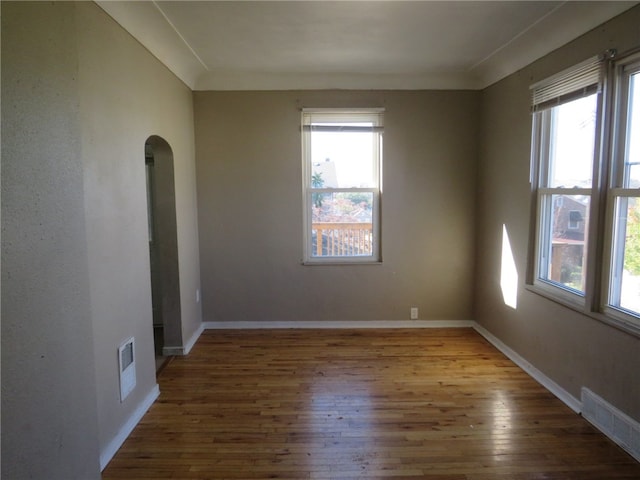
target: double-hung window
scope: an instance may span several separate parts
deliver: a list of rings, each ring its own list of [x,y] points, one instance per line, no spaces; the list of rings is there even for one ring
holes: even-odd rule
[[[616,89],[615,96],[616,113],[614,119],[611,180],[609,195],[610,207],[608,223],[612,232],[609,252],[610,256],[607,307],[614,309],[612,313],[617,314],[622,312],[636,316],[640,315],[640,54],[617,63],[615,70]]]
[[[303,109],[302,117],[304,225],[304,263],[367,263],[380,261],[380,207],[383,115],[382,109]]]
[[[534,214],[528,281],[534,290],[592,316],[636,334],[640,334],[640,52],[617,59],[608,52],[604,56],[592,59],[533,86],[532,178]]]
[[[536,220],[535,283],[544,288],[556,289],[555,293],[582,304],[585,292],[590,241],[589,229],[594,193],[598,161],[598,145],[599,113],[601,109],[601,62],[596,58],[560,74],[533,87],[533,146],[532,155],[533,179],[537,215]]]

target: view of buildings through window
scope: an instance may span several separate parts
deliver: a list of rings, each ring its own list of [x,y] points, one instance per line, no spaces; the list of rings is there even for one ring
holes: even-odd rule
[[[595,73],[606,64],[602,60],[586,62],[533,87],[534,130],[533,151],[536,207],[535,284],[544,289],[555,288],[554,295],[575,303],[577,298],[589,296],[599,301],[598,310],[638,326],[640,314],[640,53],[612,62],[615,80],[603,89],[602,76]],[[602,216],[590,227],[592,210],[601,212]],[[603,99],[613,106],[610,116],[601,107]],[[583,300],[584,309],[595,308]],[[599,265],[590,272],[588,266]]]
[[[588,210],[589,204],[588,197],[565,195],[554,195],[553,200],[553,219],[549,275],[549,279],[553,281],[582,292],[584,283],[585,239],[585,229],[588,229]]]
[[[381,146],[380,141],[381,113],[321,111],[308,114],[303,120],[306,130],[304,139],[307,227],[307,258],[329,258],[378,260],[377,244],[378,210]]]
[[[542,183],[545,189],[541,198],[542,212],[540,229],[541,233],[541,244],[545,246],[539,260],[544,263],[540,267],[541,277],[583,293],[585,281],[586,241],[587,237],[592,180],[596,124],[597,94],[592,95],[560,105],[543,112],[544,131],[549,142],[545,142],[547,163],[542,173]]]

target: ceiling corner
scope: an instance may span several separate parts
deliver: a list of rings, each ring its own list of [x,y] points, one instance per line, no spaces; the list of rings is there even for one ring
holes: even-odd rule
[[[518,71],[537,60],[572,41],[598,26],[638,4],[638,1],[587,2],[567,1],[561,5],[510,42],[482,62],[472,68],[469,72],[476,75],[481,81],[481,88],[485,88]]]
[[[100,7],[162,63],[175,75],[190,88],[194,89],[199,77],[207,72],[206,68],[168,21],[154,1],[119,2],[99,0],[95,3]]]

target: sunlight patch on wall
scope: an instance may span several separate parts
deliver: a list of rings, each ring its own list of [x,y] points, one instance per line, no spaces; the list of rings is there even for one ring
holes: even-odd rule
[[[503,223],[502,247],[500,284],[505,305],[515,309],[517,308],[518,273],[516,267],[514,258],[506,227]]]

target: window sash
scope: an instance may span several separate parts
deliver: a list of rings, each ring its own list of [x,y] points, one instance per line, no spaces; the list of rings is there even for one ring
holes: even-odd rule
[[[625,273],[625,257],[631,253],[627,251],[629,236],[629,203],[633,199],[640,203],[640,188],[630,188],[631,166],[629,162],[629,149],[631,133],[629,129],[632,101],[640,102],[640,98],[630,98],[631,77],[640,73],[640,53],[618,62],[614,71],[616,78],[614,129],[612,135],[614,139],[611,151],[612,162],[611,169],[611,182],[608,199],[609,203],[607,226],[609,237],[605,258],[608,258],[605,280],[606,292],[604,292],[603,311],[636,328],[640,328],[640,303],[628,295],[633,295],[626,285],[638,280],[629,272]]]
[[[302,109],[303,165],[304,227],[304,264],[356,263],[377,263],[381,262],[380,235],[380,211],[382,155],[383,109],[374,108],[370,109]],[[336,193],[372,193],[371,232],[371,254],[335,254],[319,255],[313,244],[314,235],[313,206],[314,195]],[[331,188],[323,187],[319,188],[312,185],[312,175],[313,171],[311,150],[312,136],[313,132],[332,132],[336,133],[369,132],[373,134],[373,185],[365,188],[357,187],[349,188],[341,187]],[[316,249],[321,240],[316,234]],[[365,122],[372,125],[356,125]],[[316,225],[327,222],[315,222]]]
[[[368,263],[380,261],[379,247],[380,231],[379,213],[380,211],[380,193],[378,189],[371,188],[367,189],[359,188],[349,189],[345,188],[337,189],[315,189],[311,188],[307,190],[306,203],[307,209],[305,231],[306,235],[305,242],[305,262],[312,263]],[[313,203],[313,196],[318,193],[370,193],[372,194],[371,247],[370,254],[351,255],[337,254],[317,255],[318,244],[322,241],[316,237],[316,244],[315,249],[313,243],[313,235],[314,225],[327,223],[325,222],[314,222],[312,213]],[[353,231],[354,227],[349,225],[357,222],[347,222],[347,231]]]
[[[594,127],[595,139],[591,164],[592,172],[590,187],[553,187],[551,175],[553,150],[556,132],[554,128],[555,119],[552,108],[601,91],[603,81],[604,63],[599,57],[594,57],[579,65],[532,86],[532,113],[534,111],[532,133],[531,182],[535,204],[534,226],[536,234],[532,236],[532,267],[527,277],[530,284],[535,285],[552,296],[582,308],[587,304],[587,296],[590,284],[588,278],[594,249],[589,240],[593,226],[589,220],[598,217],[592,214],[599,208],[594,196],[598,174],[598,154],[600,143],[598,135],[600,123],[597,119]],[[580,196],[587,200],[582,245],[580,289],[573,288],[572,283],[561,281],[558,277],[556,259],[553,259],[554,247],[554,212],[553,199],[562,196]],[[602,99],[600,94],[596,101],[597,115],[602,111]],[[575,247],[567,248],[581,248],[578,241]],[[555,248],[562,249],[561,245],[557,244]]]
[[[629,188],[629,182],[630,166],[627,160],[630,137],[628,130],[628,124],[630,113],[630,103],[629,92],[631,75],[640,74],[640,58],[633,63],[622,66],[617,68],[616,100],[617,114],[615,120],[615,129],[614,134],[615,138],[612,157],[614,161],[612,165],[612,179],[611,188]],[[636,99],[640,103],[640,98]]]
[[[622,284],[623,282],[626,236],[628,224],[627,219],[628,200],[633,197],[625,195],[615,196],[614,205],[614,222],[612,236],[611,263],[610,268],[610,277],[608,299],[608,305],[618,309],[623,309],[622,305]]]
[[[589,218],[592,201],[591,191],[583,188],[579,194],[571,189],[555,189],[547,188],[539,190],[537,206],[538,215],[536,221],[538,232],[536,240],[536,252],[534,284],[549,286],[560,289],[563,293],[584,297],[586,292],[586,277],[588,265],[589,239]],[[572,236],[575,236],[577,228],[569,228],[569,209],[562,215],[563,205],[557,204],[558,199],[566,199],[573,196],[578,197],[583,197],[583,201],[586,205],[584,218],[583,238],[553,237],[560,232],[556,231],[558,222],[565,220]],[[562,281],[561,268],[581,268],[581,288],[572,286],[569,280]],[[579,266],[573,261],[563,261],[562,249],[573,249],[574,256],[582,246],[581,260]],[[557,209],[559,214],[557,219],[554,215]],[[584,302],[575,298],[573,302],[579,301]],[[575,277],[575,273],[567,274]]]

